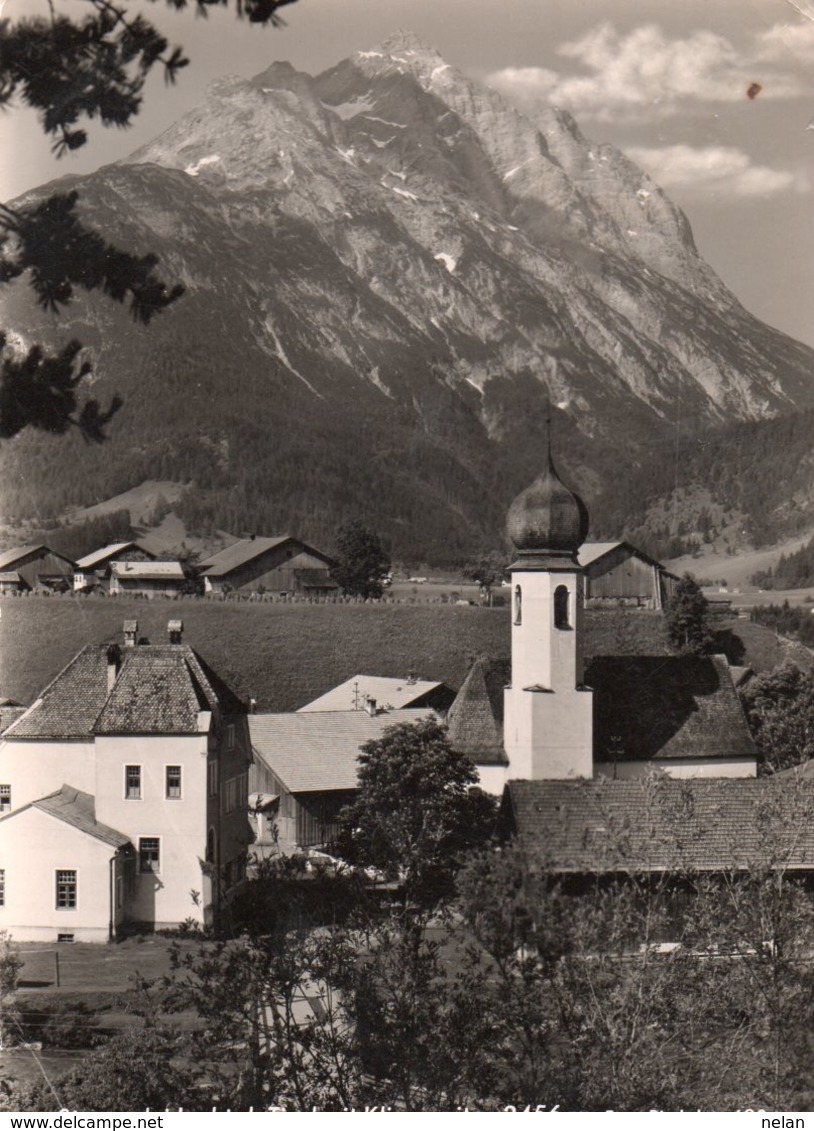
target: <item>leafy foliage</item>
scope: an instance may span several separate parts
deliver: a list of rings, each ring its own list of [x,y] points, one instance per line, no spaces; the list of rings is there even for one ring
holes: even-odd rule
[[[416,724],[404,724],[387,729],[381,739],[365,744],[359,757],[358,796],[343,814],[344,835],[343,844],[352,860],[384,870],[391,878],[401,878],[407,899],[424,906],[432,906],[449,891],[463,854],[488,840],[493,831],[495,815],[494,799],[474,788],[479,778],[472,762],[452,749],[444,727],[433,719]]]
[[[740,693],[746,716],[761,758],[761,771],[765,773],[777,772],[805,762],[814,757],[814,674],[805,672],[792,663],[787,663],[772,671],[756,676],[747,683]]]
[[[98,119],[103,126],[126,127],[140,109],[144,84],[153,67],[160,64],[169,83],[188,62],[179,46],[171,50],[165,38],[140,14],[130,15],[126,1],[88,0],[88,12],[82,19],[71,19],[51,6],[51,17],[3,21],[3,51],[0,57],[0,108],[18,100],[38,111],[43,132],[56,138],[53,149],[59,155],[83,147],[88,133],[81,123]],[[77,192],[54,195],[34,205],[18,207],[0,204],[0,284],[26,275],[42,307],[55,313],[72,299],[75,287],[99,291],[121,304],[129,297],[132,318],[145,324],[183,295],[182,285],[167,286],[156,274],[157,258],[152,254],[137,256],[116,247],[81,222],[76,212]],[[80,360],[81,343],[73,340],[57,353],[48,356],[40,345],[33,345],[22,358],[9,353],[4,357],[0,379],[0,438],[9,439],[27,426],[61,435],[74,426],[86,440],[100,442],[122,402],[116,395],[104,410],[93,397],[80,404],[78,394],[83,381],[91,372],[90,360]],[[277,9],[295,0],[236,0],[237,13],[260,25],[281,23]],[[211,0],[194,0],[197,12],[204,15]],[[172,9],[187,8],[188,0],[165,0]],[[7,345],[6,337],[0,334],[0,352]]]
[[[337,563],[332,572],[332,576],[346,594],[368,598],[382,596],[383,583],[390,570],[391,563],[378,535],[356,519],[340,530],[337,537]]]
[[[674,592],[665,609],[665,618],[668,641],[672,647],[681,653],[700,655],[709,652],[713,639],[708,602],[700,588],[690,574],[685,574],[677,584]]]

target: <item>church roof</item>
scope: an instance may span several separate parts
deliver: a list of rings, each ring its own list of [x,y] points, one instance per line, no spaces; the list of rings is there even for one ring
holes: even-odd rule
[[[587,662],[584,683],[594,690],[594,757],[597,762],[662,759],[756,757],[756,751],[724,656],[602,656]],[[503,762],[503,690],[511,681],[511,662],[506,659],[480,658],[474,662],[448,714],[449,735],[454,746],[478,763]]]
[[[509,781],[503,805],[510,832],[517,834],[538,866],[567,873],[736,870],[762,868],[814,869],[814,783],[780,781],[776,778],[709,779],[671,779],[663,777],[647,777],[630,780]]]
[[[594,757],[597,762],[659,759],[755,757],[756,752],[725,656],[605,656],[592,659],[585,669],[585,683],[594,690]]]
[[[534,482],[514,499],[508,511],[506,525],[509,538],[520,553],[575,553],[585,540],[589,525],[588,512],[582,500],[563,483],[555,468],[549,451],[546,468]]]
[[[480,764],[507,764],[503,738],[503,692],[511,677],[511,665],[509,660],[492,660],[483,655],[474,662],[447,716],[448,736],[453,748]]]

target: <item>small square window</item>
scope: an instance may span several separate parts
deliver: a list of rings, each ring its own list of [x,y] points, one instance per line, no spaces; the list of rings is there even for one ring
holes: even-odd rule
[[[168,765],[166,768],[166,799],[180,799],[182,795],[181,789],[182,777],[182,769],[180,765]]]
[[[125,768],[125,799],[141,799],[142,794],[141,787],[141,765],[127,765]]]
[[[11,809],[11,784],[0,784],[0,813],[6,812]]]
[[[56,870],[56,909],[75,909],[77,905],[77,870]]]
[[[139,841],[139,869],[141,873],[156,873],[160,872],[160,838],[154,837],[142,837]]]

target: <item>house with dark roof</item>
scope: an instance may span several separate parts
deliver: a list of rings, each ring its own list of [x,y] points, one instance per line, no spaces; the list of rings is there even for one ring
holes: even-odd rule
[[[339,832],[338,813],[354,797],[357,786],[358,758],[363,746],[368,742],[380,739],[388,728],[404,724],[415,724],[433,716],[431,708],[384,709],[369,704],[366,711],[353,710],[250,714],[248,720],[253,759],[250,775],[250,808],[256,833],[255,852],[260,855],[279,850],[286,851],[330,844]]]
[[[577,560],[584,572],[585,602],[587,608],[602,608],[624,606],[660,610],[667,604],[679,579],[661,564],[627,541],[595,543],[586,542],[577,550]]]
[[[0,797],[5,798],[0,824],[0,925],[21,939],[48,940],[63,936],[95,942],[113,938],[125,921],[161,928],[191,919],[210,922],[243,882],[250,831],[247,820],[248,773],[251,756],[244,705],[195,650],[183,643],[181,621],[169,621],[167,644],[138,644],[138,625],[133,620],[125,623],[125,643],[84,647],[27,708],[16,711],[0,737]]]
[[[74,573],[74,591],[81,592],[94,588],[108,589],[112,570],[113,563],[127,561],[151,562],[157,556],[136,541],[127,541],[108,545],[92,552],[77,560]]]
[[[329,574],[335,562],[327,555],[293,536],[285,535],[277,537],[252,537],[238,541],[199,563],[199,570],[204,579],[205,593],[220,593],[235,590],[309,596],[318,596],[336,592],[337,586]]]
[[[73,584],[74,562],[43,544],[37,544],[19,548],[11,549],[0,553],[0,591],[56,590],[61,591],[70,588]]]

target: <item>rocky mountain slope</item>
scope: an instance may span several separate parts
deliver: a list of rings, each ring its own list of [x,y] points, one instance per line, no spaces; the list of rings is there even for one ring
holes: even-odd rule
[[[193,525],[273,532],[289,528],[328,542],[337,523],[359,512],[382,528],[399,554],[409,548],[433,561],[496,544],[505,503],[537,468],[548,394],[556,406],[562,459],[594,506],[597,531],[611,511],[602,498],[610,477],[636,477],[648,447],[725,422],[763,419],[814,404],[813,352],[751,317],[697,254],[687,219],[652,181],[618,150],[586,141],[571,117],[552,108],[534,124],[491,91],[475,85],[413,36],[400,34],[312,79],[278,62],[250,81],[227,77],[212,86],[207,102],[125,161],[75,181],[86,217],[123,246],[160,253],[163,276],[186,284],[187,296],[147,331],[134,328],[123,313],[96,296],[75,302],[53,326],[18,285],[9,297],[10,322],[22,339],[80,337],[95,354],[98,393],[120,391],[126,402],[102,450],[23,434],[0,453],[10,512],[36,514],[115,493],[149,477],[191,483],[184,514]]]

